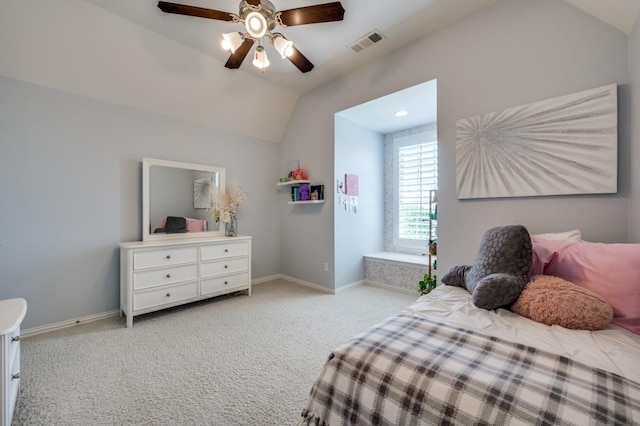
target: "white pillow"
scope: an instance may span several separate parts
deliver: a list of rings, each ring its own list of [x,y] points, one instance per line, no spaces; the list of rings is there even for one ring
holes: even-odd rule
[[[578,242],[582,241],[581,232],[578,228],[573,230],[564,232],[553,233],[533,234],[532,236],[540,239],[549,240],[561,241],[574,242]]]

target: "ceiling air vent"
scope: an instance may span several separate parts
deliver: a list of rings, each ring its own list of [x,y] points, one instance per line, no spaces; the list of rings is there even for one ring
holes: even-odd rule
[[[377,43],[385,38],[379,31],[375,30],[369,34],[359,40],[350,47],[354,52],[358,53],[367,48]]]

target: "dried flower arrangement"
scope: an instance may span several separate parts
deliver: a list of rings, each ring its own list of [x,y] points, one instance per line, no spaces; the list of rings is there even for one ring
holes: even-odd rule
[[[241,187],[237,186],[231,190],[227,191],[223,194],[219,194],[216,200],[212,201],[210,208],[209,208],[213,222],[230,223],[234,217],[240,204],[246,199],[247,195]]]

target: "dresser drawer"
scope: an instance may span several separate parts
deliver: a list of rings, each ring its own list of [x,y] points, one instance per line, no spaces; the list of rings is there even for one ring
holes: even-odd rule
[[[247,256],[249,253],[249,246],[248,242],[243,242],[233,243],[228,243],[211,245],[206,245],[201,247],[201,260],[205,261],[229,257],[240,256]]]
[[[249,282],[248,273],[242,273],[215,278],[211,278],[201,281],[201,294],[207,294],[237,287],[248,286]]]
[[[173,284],[186,281],[195,280],[198,278],[197,268],[197,264],[192,264],[190,265],[175,266],[168,268],[163,268],[140,271],[135,271],[133,279],[134,283],[133,288],[136,290],[164,285]]]
[[[8,347],[8,358],[9,362],[17,358],[19,359],[20,341],[20,329],[18,328],[12,332],[7,335],[6,340]],[[11,365],[13,364],[9,364],[10,369],[12,368]]]
[[[9,403],[8,407],[9,411],[9,418],[12,418],[16,403],[20,382],[20,354],[18,349],[14,356],[12,361],[9,357],[11,364],[9,371],[9,376],[7,379],[8,383],[7,394],[7,399]]]
[[[241,257],[239,258],[226,259],[217,261],[203,262],[201,265],[201,272],[200,274],[201,278],[211,277],[223,274],[226,274],[244,271],[248,269],[249,265],[248,257]]]
[[[168,266],[187,263],[196,262],[198,261],[198,248],[195,246],[191,247],[171,247],[151,250],[139,251],[134,252],[133,257],[133,269],[137,270],[156,267]]]
[[[172,303],[196,297],[198,296],[198,286],[196,281],[179,285],[165,287],[161,289],[138,292],[133,294],[133,310],[136,311]]]

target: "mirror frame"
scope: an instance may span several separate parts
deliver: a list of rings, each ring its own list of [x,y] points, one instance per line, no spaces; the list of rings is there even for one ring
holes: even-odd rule
[[[189,233],[167,234],[150,234],[150,170],[152,166],[162,166],[197,171],[219,173],[220,176],[219,181],[220,185],[219,192],[224,195],[226,186],[226,169],[221,167],[203,165],[159,159],[147,158],[143,158],[142,164],[143,168],[142,181],[143,185],[142,192],[142,241],[149,241],[193,238],[201,238],[224,235],[224,228],[222,225],[218,231],[210,231]]]

